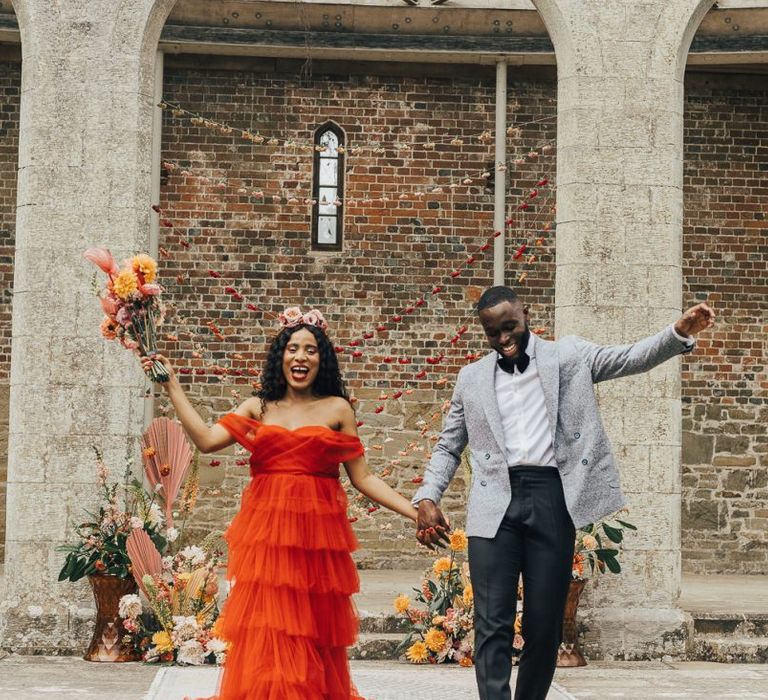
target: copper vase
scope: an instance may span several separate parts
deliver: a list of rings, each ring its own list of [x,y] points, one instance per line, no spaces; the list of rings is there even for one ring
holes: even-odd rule
[[[579,600],[585,585],[585,580],[570,580],[563,622],[563,638],[558,654],[557,667],[578,667],[588,665],[579,647],[578,640],[578,630],[576,620]]]
[[[119,601],[125,595],[138,593],[138,588],[133,578],[127,579],[112,575],[89,575],[88,578],[93,591],[96,605],[96,624],[90,644],[84,657],[86,661],[103,662],[127,662],[140,660],[140,656],[135,652],[130,644],[123,644],[122,639],[126,633],[119,615]]]

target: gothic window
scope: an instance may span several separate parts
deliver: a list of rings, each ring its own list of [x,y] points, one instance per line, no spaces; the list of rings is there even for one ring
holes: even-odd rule
[[[344,140],[343,131],[335,124],[328,122],[316,130],[314,144],[313,199],[317,202],[313,205],[312,222],[312,248],[316,250],[342,250],[343,208]]]

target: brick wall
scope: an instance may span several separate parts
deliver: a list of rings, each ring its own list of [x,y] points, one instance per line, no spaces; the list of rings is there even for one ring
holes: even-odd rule
[[[685,150],[684,304],[708,300],[718,310],[718,327],[683,364],[683,564],[687,571],[702,573],[768,573],[768,383],[765,372],[768,307],[768,184],[768,91],[764,77],[688,75],[686,89]]]
[[[245,372],[260,366],[273,325],[260,314],[249,312],[223,292],[232,282],[249,300],[274,311],[292,303],[320,307],[329,319],[335,340],[347,340],[388,319],[426,292],[492,233],[493,191],[483,182],[452,189],[449,184],[493,167],[493,147],[475,138],[494,125],[494,74],[485,68],[452,77],[428,77],[417,69],[404,76],[354,74],[351,65],[314,67],[313,75],[299,77],[300,64],[283,63],[241,70],[205,69],[169,57],[166,66],[164,97],[211,119],[280,139],[310,144],[314,129],[331,118],[346,131],[349,146],[383,139],[384,153],[376,154],[367,147],[346,159],[346,199],[389,197],[385,204],[359,204],[345,208],[345,249],[338,253],[310,251],[310,207],[271,203],[271,195],[295,192],[300,201],[310,193],[312,154],[290,146],[259,146],[176,118],[167,110],[163,131],[163,159],[179,166],[163,175],[162,214],[175,228],[164,227],[161,243],[173,256],[164,263],[166,280],[176,280],[170,295],[175,307],[169,327],[177,327],[180,340],[165,347],[181,366],[205,365],[211,361]],[[482,350],[482,339],[465,313],[492,279],[492,254],[490,250],[465,274],[444,284],[445,290],[396,327],[367,343],[358,361],[346,355],[341,362],[350,390],[359,398],[358,411],[369,459],[377,471],[392,469],[388,482],[409,496],[416,487],[411,481],[422,469],[429,446],[422,441],[423,452],[404,457],[397,453],[419,436],[417,421],[439,409],[468,350]],[[554,138],[555,83],[529,76],[510,84],[510,122],[521,123],[550,118],[523,128],[522,136],[508,139],[513,159]],[[361,540],[360,565],[372,568],[425,561],[413,547],[410,528],[391,516],[379,513],[354,524]],[[198,529],[221,527],[237,506],[237,494],[244,483],[244,467],[236,467],[231,455],[218,470],[204,469],[207,486],[198,514]],[[536,252],[541,261],[531,266],[525,286],[535,324],[552,328],[555,238],[551,232]],[[218,416],[250,393],[250,378],[208,376],[195,376],[189,393],[206,416]],[[445,349],[450,357],[425,380],[412,382],[416,391],[404,400],[386,402],[384,413],[373,414],[379,395],[412,378],[428,358]],[[514,195],[527,194],[541,176],[554,177],[553,156],[513,167],[508,174]],[[545,187],[510,239],[510,249],[552,217]],[[448,340],[466,320],[472,328],[452,355]],[[447,509],[459,516],[463,484],[459,478]],[[386,355],[408,356],[413,362],[405,368],[382,362]],[[415,200],[409,193],[444,187],[444,192]],[[225,337],[218,341],[205,326],[213,320]],[[226,281],[207,276],[210,267],[225,275]],[[269,204],[248,194],[262,189]],[[461,146],[448,143],[454,136],[465,140]],[[423,148],[425,140],[435,142],[434,151]],[[515,279],[520,263],[510,263]]]
[[[0,66],[0,563],[4,559],[5,545],[5,514],[7,466],[9,386],[11,343],[11,307],[13,283],[13,264],[15,233],[16,193],[21,67],[19,62],[1,61]]]

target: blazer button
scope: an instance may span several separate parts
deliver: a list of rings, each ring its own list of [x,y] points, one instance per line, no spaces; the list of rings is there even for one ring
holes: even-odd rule
[[[580,433],[579,432],[575,432],[574,434],[574,438],[577,439],[581,438],[580,437]]]
[[[483,480],[480,482],[481,486],[485,487],[487,484],[488,483],[484,480]]]
[[[587,465],[588,464],[588,460],[586,459],[582,459],[582,463],[583,465]]]
[[[487,460],[490,459],[491,456],[490,453],[486,453],[485,456],[485,457]]]

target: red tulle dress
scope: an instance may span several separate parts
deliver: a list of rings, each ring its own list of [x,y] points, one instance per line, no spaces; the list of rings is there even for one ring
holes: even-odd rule
[[[252,453],[250,461],[252,479],[243,494],[241,508],[226,533],[229,550],[228,578],[233,582],[218,628],[230,645],[216,700],[361,700],[350,680],[347,649],[357,637],[358,619],[351,597],[359,588],[359,578],[350,554],[358,544],[348,521],[346,495],[339,481],[339,464],[364,453],[359,439],[323,426],[307,426],[294,430],[266,424],[230,413],[219,420],[232,436]]]

